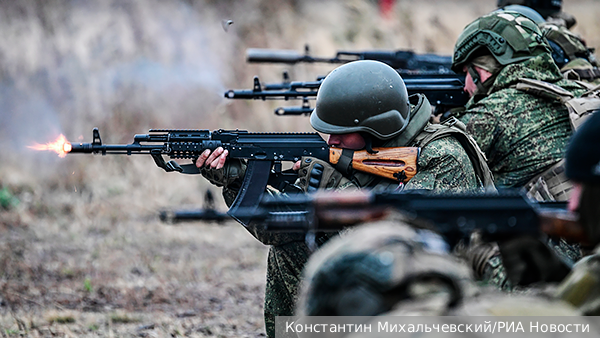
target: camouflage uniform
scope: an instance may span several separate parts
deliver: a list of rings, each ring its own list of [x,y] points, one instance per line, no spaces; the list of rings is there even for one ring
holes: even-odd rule
[[[528,80],[539,80],[578,96],[586,90],[576,82],[565,80],[553,60],[548,46],[537,24],[521,14],[513,11],[496,11],[482,17],[467,26],[457,41],[453,58],[453,69],[460,73],[466,67],[478,88],[464,109],[456,115],[465,125],[486,155],[498,188],[515,188],[522,187],[561,161],[572,131],[568,110],[564,104],[553,97],[545,96],[543,92],[527,92],[516,87]],[[509,290],[513,288],[507,278],[498,248],[488,245],[485,264],[479,260],[475,270],[482,279],[502,289]],[[573,262],[581,256],[579,250],[561,241],[549,243],[559,255],[569,258]],[[482,83],[474,66],[487,70],[493,75]]]
[[[475,96],[466,104],[466,110],[460,113],[459,118],[467,127],[468,132],[473,136],[488,158],[488,164],[494,175],[496,186],[506,188],[523,186],[530,180],[562,159],[564,155],[564,150],[572,133],[567,108],[560,102],[555,102],[520,91],[513,87],[522,78],[535,79],[553,83],[575,94],[580,94],[584,91],[580,85],[564,80],[549,54],[543,54],[520,63],[507,65],[500,71],[490,89],[488,95],[482,98]]]
[[[267,267],[267,283],[265,297],[265,321],[268,337],[274,337],[275,316],[289,316],[293,315],[303,268],[311,253],[302,235],[278,234],[266,234],[270,240],[266,242],[264,237],[255,237],[262,242],[270,246]],[[450,136],[433,142],[421,149],[418,165],[419,172],[405,185],[404,189],[425,189],[439,192],[443,191],[464,192],[481,190],[481,186],[476,177],[472,165],[463,165],[471,161],[459,142]],[[398,182],[380,178],[375,176],[356,172],[351,179],[351,186],[355,188],[384,189],[398,189]],[[397,137],[385,142],[382,146],[386,147],[411,146],[405,142],[417,136],[404,133]],[[428,105],[413,113],[422,119],[414,119],[415,123],[421,121],[422,125],[416,134],[420,133],[428,123],[430,109]],[[317,236],[317,245],[319,246],[326,242],[333,234]]]
[[[483,83],[478,83],[480,87],[458,116],[467,128],[487,156],[488,164],[494,175],[496,186],[504,188],[520,187],[562,159],[567,142],[572,132],[566,107],[561,103],[554,100],[526,93],[515,88],[521,78],[539,80],[554,84],[577,95],[584,92],[583,87],[575,82],[564,80],[550,54],[550,50],[536,24],[519,13],[513,12],[493,12],[475,21],[466,27],[456,44],[453,65],[454,71],[462,71],[463,66],[469,66],[480,51],[490,54],[503,67]],[[491,35],[495,40],[484,40],[489,44],[479,43],[474,40],[484,38]]]
[[[367,142],[378,142],[376,146],[393,147],[414,145],[420,134],[428,132],[431,107],[424,95],[416,95],[409,98],[403,82],[397,72],[383,63],[372,61],[357,61],[339,67],[328,75],[319,89],[316,108],[311,117],[311,125],[320,132],[331,134],[345,134],[360,131]],[[460,141],[449,135],[422,144],[416,175],[404,186],[394,181],[355,171],[349,178],[339,179],[340,174],[327,163],[319,163],[318,159],[302,160],[302,165],[309,163],[314,166],[318,163],[325,168],[320,173],[330,172],[336,183],[325,188],[341,190],[365,188],[376,189],[424,189],[434,191],[480,191],[483,180],[477,177],[470,160]],[[301,273],[311,252],[302,234],[267,233],[260,224],[250,224],[246,229],[261,242],[270,246],[267,265],[267,279],[264,310],[267,335],[273,338],[275,317],[293,315]],[[231,203],[236,195],[244,165],[240,162],[231,164],[224,174],[227,178],[231,168],[239,168],[236,173],[238,179],[228,179],[223,192],[227,203]],[[310,165],[305,171],[301,165],[297,184],[307,191],[307,182],[313,181],[305,173],[313,173]],[[315,244],[321,245],[335,234],[317,234]],[[340,85],[334,82],[341,78],[344,84],[345,91],[339,91]],[[328,123],[327,114],[333,114],[334,123]],[[374,88],[374,93],[361,97],[364,92]],[[320,182],[329,182],[328,178],[321,177]],[[348,119],[349,128],[344,126],[344,119]],[[351,76],[363,76],[360,81]],[[205,169],[204,176],[212,176]],[[350,89],[347,83],[356,84]],[[353,109],[359,111],[353,116]],[[373,81],[366,86],[365,81]]]

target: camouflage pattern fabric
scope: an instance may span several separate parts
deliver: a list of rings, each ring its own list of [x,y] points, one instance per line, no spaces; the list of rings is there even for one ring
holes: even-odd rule
[[[351,180],[353,187],[377,189],[425,189],[439,192],[446,191],[462,192],[469,191],[481,191],[481,186],[476,177],[468,156],[458,141],[452,137],[446,137],[441,139],[430,142],[427,146],[422,148],[418,164],[419,172],[404,186],[399,186],[397,182],[368,174],[356,172]],[[266,330],[268,337],[274,337],[274,321],[276,316],[288,316],[293,314],[296,300],[298,287],[302,270],[311,252],[306,244],[304,235],[296,233],[278,233],[266,232],[260,224],[250,224],[246,229],[257,239],[263,243],[270,246],[267,267],[267,279],[264,308]],[[430,112],[430,106],[426,105],[423,109],[413,109],[411,121],[425,121],[417,128],[406,128],[414,131],[415,135],[408,135],[404,133],[386,142],[381,146],[388,147],[408,146],[407,141],[412,139],[425,128]],[[225,187],[222,192],[227,204],[231,205],[238,193],[235,189]],[[336,234],[318,235],[315,241],[318,247]],[[348,189],[347,184],[336,189]],[[413,118],[416,116],[424,118]]]
[[[384,220],[366,223],[348,230],[326,244],[310,258],[305,270],[297,314],[301,316],[364,316],[377,315],[390,310],[399,301],[412,301],[425,302],[431,299],[437,300],[429,315],[441,315],[450,307],[454,306],[458,297],[474,287],[468,267],[455,257],[447,254],[447,245],[442,238],[428,231],[413,229],[407,219],[402,214],[396,213]]]
[[[481,187],[477,180],[469,158],[458,141],[451,136],[432,142],[421,150],[420,158],[418,162],[419,172],[405,185],[404,189],[425,189],[439,192],[446,191],[460,192],[473,191],[480,191]],[[273,337],[275,316],[287,316],[293,313],[300,273],[310,253],[305,252],[306,246],[302,237],[301,241],[283,245],[275,245],[270,248],[268,267],[267,288],[265,296],[265,319],[268,337]],[[383,179],[370,175],[355,173],[353,180],[357,186],[375,189],[389,189],[394,190],[399,188],[398,183],[390,180]],[[400,146],[397,139],[393,139],[384,144],[385,147]],[[287,234],[272,234],[266,234],[270,238],[277,236],[291,236]],[[301,253],[291,253],[296,249]],[[321,239],[321,244],[325,241]]]
[[[418,163],[419,172],[406,184],[405,189],[410,190],[422,189],[440,192],[456,192],[454,193],[480,191],[481,188],[479,184],[469,158],[459,142],[453,137],[446,137],[432,142],[422,149]]]
[[[521,187],[534,177],[562,159],[569,139],[572,133],[567,110],[564,104],[528,94],[511,87],[519,82],[520,78],[534,79],[553,83],[577,95],[583,94],[584,89],[575,82],[564,80],[549,53],[545,53],[520,63],[508,65],[501,70],[486,97],[474,96],[467,104],[465,111],[460,112],[458,118],[467,126],[467,130],[475,139],[487,157],[489,166],[494,175],[496,186],[502,188]]]
[[[503,264],[501,255],[498,253],[487,261],[483,269],[483,273],[480,279],[484,284],[496,287],[501,290],[509,292],[522,291],[523,289],[512,284],[508,279],[505,268]],[[562,239],[558,240],[549,239],[547,243],[554,253],[560,257],[565,262],[571,265],[581,259],[582,253],[579,245],[571,245]]]
[[[576,264],[571,272],[561,283],[556,290],[555,296],[558,298],[568,302],[582,311],[585,315],[596,316],[600,316],[600,247],[598,247],[593,254],[584,258]]]

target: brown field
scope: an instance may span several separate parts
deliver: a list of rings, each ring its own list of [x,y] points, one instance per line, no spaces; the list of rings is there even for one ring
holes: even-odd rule
[[[293,80],[308,81],[333,69],[332,65],[301,65],[291,66],[246,64],[244,52],[250,47],[302,50],[308,43],[314,56],[333,57],[336,50],[405,49],[450,55],[456,37],[467,23],[494,8],[496,0],[398,0],[389,18],[380,17],[376,1],[360,0],[245,0],[106,0],[86,1],[64,0],[0,1],[0,257],[0,336],[64,337],[169,337],[263,337],[262,308],[267,249],[236,223],[167,225],[158,221],[157,210],[201,207],[205,189],[213,189],[203,178],[167,173],[155,167],[150,156],[98,156],[72,155],[62,159],[51,153],[32,151],[25,146],[52,141],[61,133],[72,141],[91,142],[91,129],[99,126],[104,143],[130,143],[134,133],[144,133],[150,128],[237,128],[255,131],[311,131],[306,117],[275,117],[272,110],[282,102],[228,101],[221,97],[226,88],[251,88],[252,76],[259,75],[264,82],[280,82],[282,70],[288,69]],[[565,9],[579,18],[576,28],[592,46],[600,46],[600,4],[595,0],[565,0]],[[234,20],[225,31],[222,20]],[[219,198],[218,209],[226,210]]]

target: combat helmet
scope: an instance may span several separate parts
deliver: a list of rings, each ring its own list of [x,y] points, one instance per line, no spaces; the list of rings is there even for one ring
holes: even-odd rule
[[[456,258],[447,254],[448,250],[446,242],[438,235],[428,231],[415,230],[401,219],[394,216],[389,219],[362,224],[344,235],[331,240],[310,258],[304,270],[303,284],[299,293],[298,307],[296,313],[300,316],[374,316],[387,312],[403,301],[414,300],[428,294],[448,294],[446,301],[436,306],[444,309],[457,305],[464,294],[468,294],[471,284],[471,274],[468,267]],[[413,293],[415,285],[419,285],[419,295]]]
[[[366,133],[382,140],[386,140],[396,136],[408,126],[410,109],[407,90],[403,81],[397,71],[382,62],[367,60],[349,62],[337,68],[327,75],[319,89],[316,101],[316,107],[311,115],[310,122],[314,129],[320,132],[328,134],[342,134],[358,132]]]
[[[498,8],[502,8],[509,5],[520,5],[528,7],[533,9],[545,18],[561,11],[562,7],[562,0],[498,0],[497,4]]]
[[[462,67],[478,55],[489,54],[502,66],[523,61],[545,53],[551,52],[537,24],[520,13],[509,11],[496,11],[481,17],[466,26],[456,42],[452,61],[452,68],[455,72],[462,73]]]
[[[510,11],[517,12],[525,16],[539,25],[545,22],[546,20],[536,11],[530,7],[525,6],[521,5],[509,5],[498,9],[495,11]]]

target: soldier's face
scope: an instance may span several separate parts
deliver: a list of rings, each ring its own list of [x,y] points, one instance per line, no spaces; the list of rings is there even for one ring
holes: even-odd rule
[[[580,199],[582,190],[582,185],[578,183],[574,182],[573,185],[573,189],[572,189],[570,198],[568,204],[568,210],[574,212],[578,211],[580,203]]]
[[[468,93],[470,97],[472,97],[477,89],[477,86],[474,80],[471,75],[468,71],[468,67],[464,65],[463,70],[466,74],[465,82],[464,91]],[[479,75],[480,79],[481,82],[485,82],[488,78],[490,78],[492,74],[489,72],[483,69],[476,66],[474,66],[475,69]]]
[[[333,134],[329,135],[328,141],[328,145],[339,148],[354,150],[359,150],[364,148],[366,144],[364,138],[358,133],[351,133],[347,134]]]

